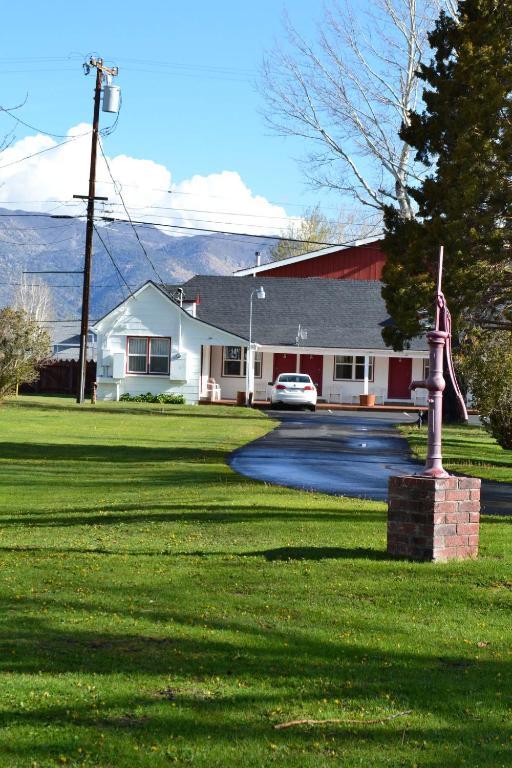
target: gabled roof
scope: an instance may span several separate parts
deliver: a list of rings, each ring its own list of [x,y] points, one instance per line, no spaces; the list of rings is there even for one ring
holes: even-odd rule
[[[188,318],[195,322],[207,325],[221,331],[225,331],[233,335],[233,332],[201,317],[192,315],[176,301],[175,295],[178,288],[184,288],[184,301],[189,301],[188,296],[185,286],[167,285],[157,284],[151,280],[147,281],[137,289],[127,298],[120,302],[94,324],[91,329],[94,333],[98,333],[98,329],[103,322],[118,309],[125,304],[136,298],[143,290],[150,286],[167,299],[175,307],[178,312],[183,313]],[[197,293],[189,300],[193,302],[197,295]],[[234,341],[244,340],[244,336]]]
[[[239,270],[233,273],[237,277],[256,275],[259,273],[308,260],[332,254],[341,251],[377,242],[383,239],[382,237],[374,237],[360,240],[355,240],[349,243],[340,244],[317,250],[280,260],[253,266]]]
[[[376,281],[344,280],[317,278],[288,278],[258,277],[205,276],[197,275],[183,285],[186,297],[194,299],[198,294],[201,300],[196,306],[197,318],[246,339],[249,334],[249,309],[251,292],[263,284],[266,294],[264,301],[253,297],[253,340],[262,345],[295,346],[299,323],[307,332],[307,339],[301,342],[301,347],[387,350],[381,335],[382,327],[392,324],[381,295],[381,283]],[[426,339],[422,338],[411,342],[411,348],[418,351],[427,351]]]

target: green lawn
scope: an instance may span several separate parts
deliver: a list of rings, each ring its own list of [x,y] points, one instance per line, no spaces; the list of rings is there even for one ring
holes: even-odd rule
[[[393,561],[385,555],[385,505],[274,488],[236,476],[224,463],[226,452],[263,433],[271,426],[264,416],[236,408],[129,405],[75,406],[71,400],[26,397],[0,406],[0,546],[1,552],[0,765],[8,767],[78,766],[126,768],[171,766],[317,768],[325,766],[497,767],[510,765],[512,693],[511,655],[512,563],[512,519],[487,518],[482,527],[480,560],[442,565]],[[274,730],[274,724],[296,718],[336,718],[355,722]]]
[[[450,471],[502,482],[512,482],[512,451],[501,448],[490,434],[480,427],[469,425],[443,427],[443,466]],[[421,459],[426,459],[427,427],[425,426],[419,431],[417,427],[401,425],[399,429],[408,440],[414,455]]]

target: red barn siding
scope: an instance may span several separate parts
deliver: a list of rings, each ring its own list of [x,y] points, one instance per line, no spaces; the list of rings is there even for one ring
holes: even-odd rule
[[[385,261],[385,256],[380,247],[380,242],[370,244],[341,249],[339,251],[290,264],[276,267],[258,272],[258,275],[274,277],[316,277],[336,279],[380,280],[382,276],[382,271]]]

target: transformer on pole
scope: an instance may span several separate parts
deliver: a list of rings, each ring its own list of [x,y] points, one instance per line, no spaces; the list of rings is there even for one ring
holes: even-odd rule
[[[120,103],[120,88],[111,85],[111,78],[118,75],[118,67],[106,67],[101,58],[90,58],[89,62],[84,65],[84,71],[87,76],[92,68],[96,68],[96,79],[94,97],[94,104],[88,196],[77,196],[87,200],[87,214],[82,303],[80,340],[79,369],[76,403],[84,402],[86,365],[87,361],[87,341],[89,317],[90,283],[91,275],[95,201],[96,169],[97,146],[99,133],[99,114],[103,80],[106,78],[106,83],[104,90],[103,110],[109,112],[118,112]],[[107,89],[105,102],[105,89]]]

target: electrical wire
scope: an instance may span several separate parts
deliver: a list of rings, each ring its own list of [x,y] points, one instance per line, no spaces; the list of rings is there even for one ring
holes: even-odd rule
[[[87,135],[86,133],[71,137],[65,141],[53,145],[53,146],[45,148],[39,151],[0,166],[0,170],[7,168],[20,163],[37,156],[63,146]],[[92,130],[87,133],[92,133]]]
[[[163,279],[156,268],[148,254],[139,236],[123,197],[121,190],[121,187],[118,183],[117,185],[112,173],[106,156],[103,149],[101,141],[99,141],[100,150],[113,183],[116,191],[119,196],[133,231],[145,256],[151,267],[161,283],[165,283]]]
[[[35,131],[40,134],[55,138],[60,138],[64,139],[69,138],[69,134],[59,134],[47,131],[32,125],[26,122],[17,115],[13,113],[14,111],[0,105],[0,111],[9,115],[12,119],[30,129]],[[91,133],[91,131],[89,131],[78,135],[77,138],[84,136]]]
[[[106,238],[108,242],[110,252],[111,254],[113,250],[112,243],[110,237],[110,231],[111,227],[106,226],[105,228],[104,226],[104,232],[106,236]],[[120,275],[116,273],[116,276],[122,293],[124,294],[123,284],[121,280]],[[100,237],[99,233],[97,232],[98,237]]]
[[[296,238],[289,238],[281,236],[242,232],[235,232],[228,230],[222,230],[180,225],[166,224],[163,222],[136,220],[130,217],[128,222],[132,225],[149,226],[160,228],[168,228],[196,232],[200,231],[225,235],[234,235],[240,237],[278,241],[301,243],[305,245],[322,245],[326,247],[332,247],[336,246],[340,247],[353,245],[363,238],[355,238],[337,243],[308,240],[304,240]],[[126,220],[115,216],[96,216],[95,219],[110,222],[126,222]],[[29,216],[33,215],[41,218],[46,217],[52,217],[51,213],[39,213],[35,214],[25,213],[13,214],[13,216]],[[69,214],[62,218],[70,220],[78,220],[84,218],[84,214],[74,215]],[[375,233],[372,237],[376,239],[385,234],[381,231]],[[5,216],[9,216],[9,214],[0,214],[0,217]]]
[[[148,222],[132,219],[130,221],[131,225],[148,226],[152,226],[160,228],[166,228],[184,230],[199,232],[209,232],[227,235],[237,235],[245,237],[265,240],[280,241],[295,243],[301,243],[305,245],[317,245],[327,247],[337,247],[350,246],[358,243],[361,238],[355,238],[339,243],[308,240],[278,236],[243,232],[243,233],[226,230],[219,230],[197,227],[191,227],[182,225],[168,224],[161,222]],[[112,222],[122,222],[124,219],[112,217],[101,216],[101,220]],[[374,235],[375,239],[384,233],[380,232]]]
[[[130,286],[124,277],[113,256],[104,241],[96,226],[97,225],[93,225],[97,236],[102,244],[114,267],[118,276],[126,286],[130,296],[134,295],[133,294]]]
[[[7,282],[3,283],[0,283],[0,286],[13,286],[17,287],[21,286],[32,287],[41,287],[42,283],[29,284],[25,283],[13,282]],[[50,284],[45,282],[44,285],[51,289],[55,288],[62,289],[81,289],[81,285],[66,285]],[[118,285],[109,285],[91,284],[91,288],[105,289],[109,289],[118,288]]]
[[[0,239],[0,244],[8,244],[17,247],[31,248],[46,247],[52,246],[58,244],[65,242],[68,242],[75,239],[74,237],[70,237],[47,243],[18,243],[11,241]]]

